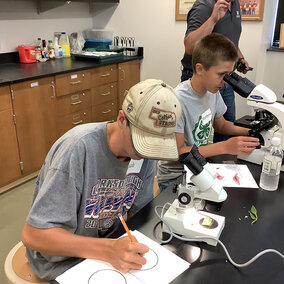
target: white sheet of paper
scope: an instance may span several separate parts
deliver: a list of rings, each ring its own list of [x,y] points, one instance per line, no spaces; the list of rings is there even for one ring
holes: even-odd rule
[[[216,171],[218,175],[220,180],[222,181],[223,187],[232,187],[253,188],[258,188],[258,186],[250,171],[247,166],[248,165],[234,164],[224,164],[210,163],[211,167]],[[192,175],[191,171],[186,167],[185,168],[187,173],[186,182],[190,184],[190,178]],[[240,184],[239,184],[234,180],[234,176],[237,174]]]
[[[132,270],[125,274],[122,273],[112,267],[109,263],[97,260],[86,259],[77,265],[71,268],[55,279],[61,284],[119,284],[151,284],[158,279],[159,284],[169,283],[190,266],[190,264],[138,231],[136,230],[132,232],[138,241],[148,246],[150,251],[145,255],[147,262],[142,268],[141,270]]]

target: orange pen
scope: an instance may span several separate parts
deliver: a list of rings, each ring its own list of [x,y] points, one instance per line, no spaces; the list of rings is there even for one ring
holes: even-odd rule
[[[121,214],[119,212],[118,217],[119,217],[121,222],[129,237],[131,241],[131,242],[135,242],[135,241],[128,227]]]

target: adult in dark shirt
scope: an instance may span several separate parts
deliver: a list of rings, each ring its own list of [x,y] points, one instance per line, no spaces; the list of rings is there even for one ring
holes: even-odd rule
[[[181,61],[183,67],[181,81],[184,81],[192,77],[192,52],[196,42],[205,36],[211,33],[219,33],[224,35],[230,39],[234,43],[238,50],[238,57],[239,55],[238,63],[243,63],[245,67],[249,66],[238,46],[242,29],[241,26],[241,16],[239,0],[196,0],[193,6],[187,16],[187,29],[184,40],[185,52],[183,59]],[[234,122],[235,120],[235,103],[234,92],[231,86],[226,83],[220,92],[227,107],[227,111],[224,115],[224,119]],[[214,135],[214,143],[225,140],[229,137],[215,132]],[[246,73],[246,70],[237,69],[241,72]]]

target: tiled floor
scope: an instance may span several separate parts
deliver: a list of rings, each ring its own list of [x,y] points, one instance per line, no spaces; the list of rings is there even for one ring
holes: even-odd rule
[[[5,276],[4,267],[5,258],[13,246],[18,243],[21,239],[21,231],[23,226],[30,207],[33,192],[35,183],[35,178],[11,190],[0,195],[0,247],[1,245],[0,254],[0,284],[6,284],[8,283]]]

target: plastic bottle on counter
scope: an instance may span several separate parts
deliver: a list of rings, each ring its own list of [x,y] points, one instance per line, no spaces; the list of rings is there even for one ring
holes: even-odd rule
[[[42,56],[42,42],[41,38],[37,38],[35,45],[35,56],[37,61],[41,61],[40,60]]]
[[[46,60],[48,60],[49,56],[48,58],[48,52],[46,42],[45,40],[42,40],[42,58]]]
[[[61,58],[63,57],[63,53],[62,48],[58,43],[58,39],[56,36],[54,39],[54,51],[55,57],[56,59]]]
[[[52,40],[48,40],[48,44],[47,47],[48,51],[48,55],[49,59],[53,60],[54,58],[55,60],[55,53],[53,44]]]
[[[70,45],[68,35],[64,32],[62,32],[60,37],[59,40],[59,44],[62,48],[63,52],[63,57],[70,57]]]
[[[283,151],[280,144],[282,140],[278,137],[273,137],[272,140],[272,144],[267,150],[264,155],[264,157],[261,175],[260,180],[260,187],[265,190],[272,191],[276,190],[278,187],[280,172],[282,163],[283,155]]]

